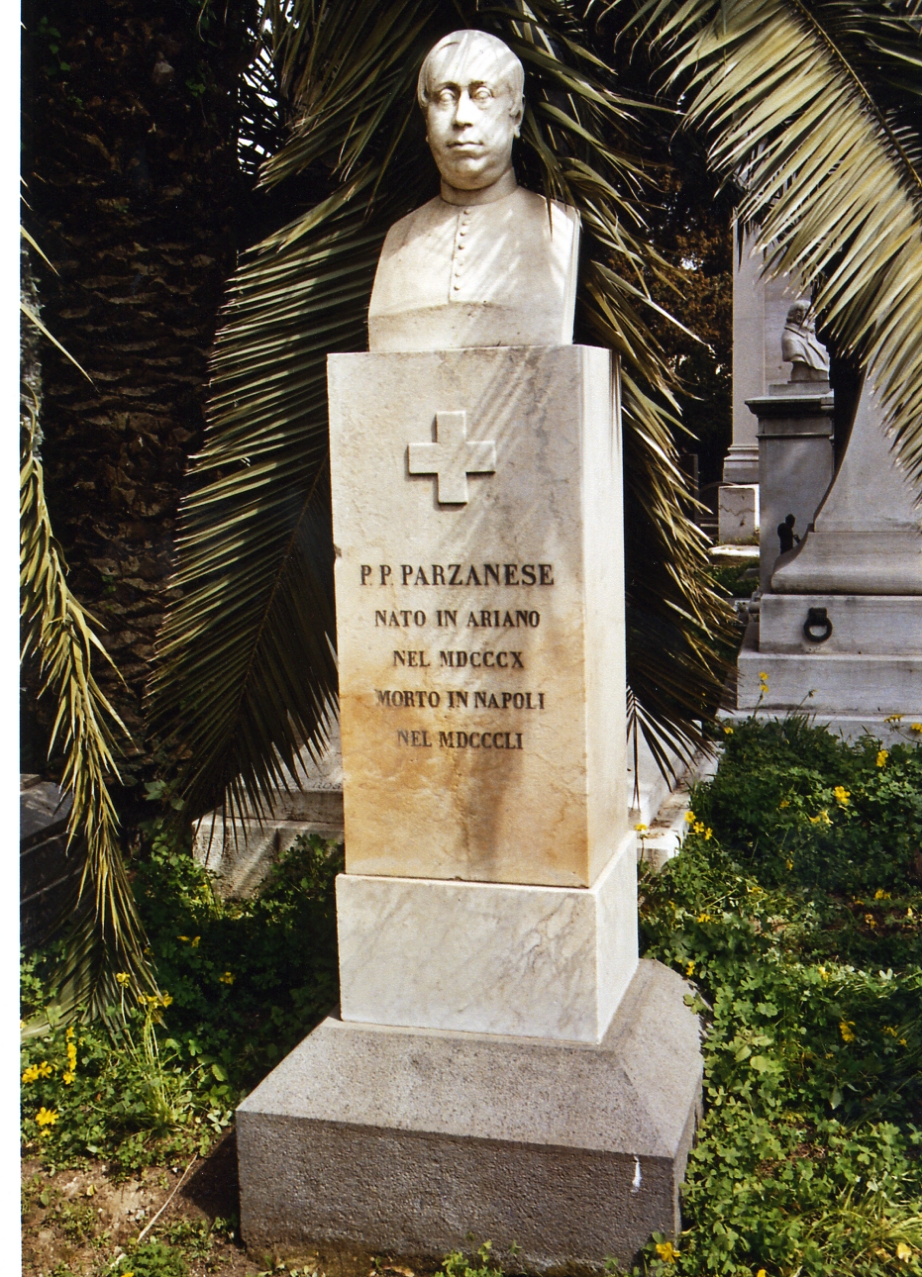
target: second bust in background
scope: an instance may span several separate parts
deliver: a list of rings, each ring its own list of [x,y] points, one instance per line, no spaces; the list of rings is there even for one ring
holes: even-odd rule
[[[391,226],[382,249],[369,308],[369,348],[373,351],[416,351],[489,346],[559,345],[572,343],[579,231],[577,211],[518,187],[512,165],[512,145],[522,122],[524,74],[521,62],[502,41],[482,32],[462,29],[445,37],[434,46],[421,66],[417,98],[426,118],[428,142],[441,176],[440,195]]]

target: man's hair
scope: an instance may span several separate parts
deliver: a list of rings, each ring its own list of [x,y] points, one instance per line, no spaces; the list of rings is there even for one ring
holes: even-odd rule
[[[800,299],[792,304],[788,311],[786,323],[802,323],[811,311],[811,303],[805,299]]]
[[[425,112],[429,99],[428,93],[430,72],[434,61],[444,50],[453,45],[465,46],[477,42],[485,43],[501,57],[504,63],[501,81],[511,92],[513,99],[513,107],[510,114],[515,114],[523,109],[524,69],[521,62],[505,42],[485,32],[474,29],[461,29],[445,36],[434,45],[425,58],[420,69],[417,88],[417,98],[421,109]]]

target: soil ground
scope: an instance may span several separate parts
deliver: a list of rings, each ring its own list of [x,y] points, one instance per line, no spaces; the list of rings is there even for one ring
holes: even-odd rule
[[[190,1165],[155,1166],[133,1176],[112,1175],[104,1162],[87,1162],[78,1169],[46,1170],[37,1158],[23,1161],[23,1277],[105,1277],[119,1256],[149,1227],[142,1240],[157,1240],[172,1246],[183,1255],[190,1277],[260,1277],[268,1273],[301,1277],[416,1277],[434,1271],[434,1263],[411,1267],[392,1258],[330,1248],[278,1253],[249,1253],[239,1239],[239,1209],[235,1137],[231,1130],[204,1159],[198,1158]]]

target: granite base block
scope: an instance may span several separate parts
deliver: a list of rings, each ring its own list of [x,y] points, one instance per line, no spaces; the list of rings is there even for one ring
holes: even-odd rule
[[[336,882],[342,1017],[345,1021],[599,1043],[637,966],[636,834],[626,834],[592,888],[575,888],[341,874]]]
[[[642,960],[602,1044],[594,1045],[348,1023],[331,1016],[300,1044],[237,1110],[242,1235],[248,1247],[294,1248],[322,1244],[354,1245],[394,1255],[440,1258],[449,1251],[491,1238],[498,1253],[518,1244],[517,1267],[541,1271],[564,1267],[600,1270],[609,1255],[628,1263],[657,1230],[674,1236],[680,1228],[679,1191],[700,1108],[702,1066],[697,1018],[683,1002],[690,986],[660,963]]]

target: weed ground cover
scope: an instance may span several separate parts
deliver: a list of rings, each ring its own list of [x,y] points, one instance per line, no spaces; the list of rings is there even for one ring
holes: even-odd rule
[[[800,717],[781,723],[741,723],[727,732],[721,765],[713,782],[692,792],[691,831],[682,852],[662,873],[642,880],[641,926],[646,952],[687,975],[699,991],[694,1001],[705,1025],[705,1118],[690,1160],[683,1202],[686,1231],[676,1243],[657,1238],[646,1258],[650,1272],[814,1277],[922,1272],[922,750],[907,743],[885,751],[873,740],[849,746]]]
[[[634,1272],[692,1277],[875,1277],[922,1272],[922,753],[909,726],[906,743],[884,751],[874,741],[848,746],[799,718],[779,724],[738,723],[725,737],[717,778],[696,790],[685,850],[659,875],[641,879],[641,930],[645,951],[686,975],[705,1029],[705,1117],[689,1164],[684,1199],[685,1230],[679,1239],[654,1238]],[[219,1270],[231,1277],[253,1277],[262,1270],[239,1248],[232,1200],[186,1209],[182,1193],[137,1246],[136,1239],[166,1199],[183,1167],[229,1137],[233,1106],[337,1001],[333,882],[342,850],[313,838],[298,841],[254,901],[226,904],[212,893],[207,876],[155,821],[132,869],[163,992],[160,1000],[140,1003],[125,989],[125,1028],[58,1026],[25,1041],[23,1055],[23,1135],[26,1158],[27,1273],[49,1277],[124,1277],[194,1277]],[[330,1277],[371,1277],[376,1270],[420,1276],[433,1268],[357,1255],[308,1257],[306,1271]],[[43,1007],[52,993],[43,979],[47,955],[35,955],[24,965],[24,1015]],[[470,1260],[454,1255],[442,1267],[448,1277],[489,1277],[497,1262],[486,1252]],[[141,1207],[106,1206],[118,1194]]]

